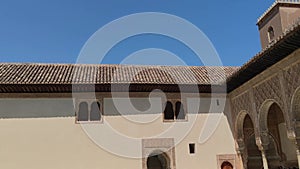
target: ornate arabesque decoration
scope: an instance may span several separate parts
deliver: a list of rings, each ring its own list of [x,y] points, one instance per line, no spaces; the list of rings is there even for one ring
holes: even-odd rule
[[[259,110],[264,102],[269,99],[275,100],[279,105],[281,107],[283,107],[284,103],[281,89],[279,77],[277,76],[273,76],[273,77],[254,87],[254,98],[257,112],[259,112]]]
[[[283,72],[284,76],[283,76],[286,87],[284,87],[285,92],[287,96],[288,102],[287,100],[288,106],[291,106],[291,102],[293,95],[298,87],[300,86],[300,63],[299,63],[292,66],[284,71]]]
[[[242,111],[251,112],[251,104],[249,92],[246,92],[242,94],[233,99],[232,100],[232,108],[235,116],[233,117],[235,117]]]

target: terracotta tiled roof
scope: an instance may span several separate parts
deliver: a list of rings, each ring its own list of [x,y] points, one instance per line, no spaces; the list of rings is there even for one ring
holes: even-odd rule
[[[2,92],[8,92],[10,91],[9,87],[14,86],[26,85],[28,86],[33,85],[41,87],[43,85],[53,85],[58,87],[64,85],[81,85],[94,84],[98,85],[109,84],[122,84],[167,85],[175,85],[179,84],[190,85],[217,85],[226,78],[238,69],[237,67],[210,67],[188,66],[145,66],[123,65],[91,65],[87,64],[83,65],[73,64],[44,64],[10,63],[0,63],[0,93],[2,88]]]

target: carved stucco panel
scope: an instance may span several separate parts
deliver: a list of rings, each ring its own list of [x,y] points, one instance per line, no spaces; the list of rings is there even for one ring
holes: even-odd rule
[[[234,131],[236,131],[235,136],[236,137],[240,137],[238,133],[239,133],[238,130],[239,130],[238,128],[240,127],[236,126],[237,124],[238,126],[237,118],[241,118],[239,116],[242,111],[246,111],[247,114],[248,112],[250,116],[252,116],[251,113],[252,113],[251,108],[251,101],[249,91],[247,91],[232,99],[232,108],[233,114],[232,119],[235,123],[234,127]]]
[[[250,113],[251,111],[251,104],[249,92],[246,92],[232,99],[232,108],[234,113],[234,117],[235,117],[242,111],[247,111],[245,112]]]
[[[259,110],[262,105],[266,100],[271,99],[275,100],[279,105],[281,108],[284,105],[283,98],[280,85],[280,81],[278,76],[273,76],[273,77],[256,86],[253,88],[254,96],[255,103],[257,112],[259,112]]]
[[[288,106],[291,106],[291,102],[293,95],[296,90],[300,85],[300,63],[293,65],[289,68],[284,71],[283,70],[285,85],[287,86],[284,88],[287,96],[288,101],[287,102]]]

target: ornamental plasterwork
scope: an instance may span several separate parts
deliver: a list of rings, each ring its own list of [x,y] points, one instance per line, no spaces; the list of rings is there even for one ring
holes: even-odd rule
[[[287,101],[288,106],[290,106],[291,100],[295,91],[300,85],[300,63],[299,63],[292,66],[284,71],[283,72],[284,76],[283,76],[285,83],[286,87],[284,88],[287,96],[288,102]]]
[[[242,111],[247,111],[245,112],[250,113],[251,111],[251,104],[249,92],[246,92],[238,96],[233,99],[232,100],[232,108],[235,116],[233,117],[235,117]]]
[[[261,106],[266,100],[271,99],[275,100],[279,105],[281,107],[283,107],[283,98],[280,85],[280,81],[278,76],[273,76],[273,77],[261,83],[253,88],[254,94],[254,98],[257,112],[259,112],[259,110]]]

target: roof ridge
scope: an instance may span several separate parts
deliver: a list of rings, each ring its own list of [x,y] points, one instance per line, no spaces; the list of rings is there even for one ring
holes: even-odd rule
[[[0,65],[26,65],[43,66],[43,65],[50,66],[93,66],[102,67],[100,66],[107,67],[114,67],[112,66],[121,67],[148,67],[159,68],[168,67],[168,68],[172,67],[176,68],[177,67],[202,68],[237,68],[240,66],[205,66],[187,65],[147,65],[121,64],[95,64],[69,63],[37,63],[23,62],[25,63],[19,62],[18,63],[12,62],[13,63],[5,62],[0,62]]]
[[[261,15],[257,20],[257,25],[272,9],[278,4],[300,4],[300,0],[277,0]]]

